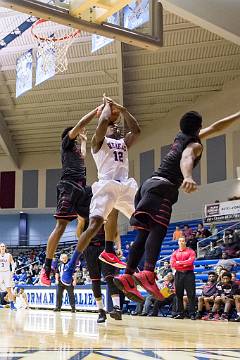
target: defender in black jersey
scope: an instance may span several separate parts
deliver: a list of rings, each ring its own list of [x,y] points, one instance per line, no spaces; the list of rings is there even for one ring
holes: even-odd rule
[[[202,116],[193,110],[183,115],[180,121],[180,131],[175,138],[171,148],[163,160],[158,170],[153,173],[152,177],[144,182],[137,192],[135,200],[135,211],[130,220],[131,225],[138,229],[138,234],[131,248],[125,274],[115,278],[114,282],[128,297],[137,301],[144,301],[137,289],[135,283],[139,284],[147,291],[156,298],[161,300],[161,295],[155,281],[155,275],[154,270],[168,226],[170,221],[173,204],[177,202],[180,187],[187,193],[193,192],[198,188],[193,178],[193,168],[197,165],[200,160],[203,148],[201,143],[201,139],[220,131],[226,128],[235,121],[240,118],[240,112],[218,121],[206,128],[201,130],[202,126]],[[138,273],[134,273],[144,253],[145,255],[144,271]]]
[[[94,118],[97,113],[98,107],[85,116],[73,127],[69,127],[64,130],[62,134],[61,156],[62,166],[62,174],[61,179],[57,185],[57,208],[55,216],[57,222],[55,227],[48,240],[47,246],[45,263],[40,275],[40,283],[43,285],[50,286],[50,281],[51,263],[60,239],[64,232],[68,223],[78,217],[78,215],[84,218],[88,218],[89,214],[89,208],[91,197],[91,188],[86,185],[86,169],[85,167],[86,145],[87,138],[85,132],[85,126]]]
[[[116,320],[122,320],[122,313],[120,307],[120,302],[119,291],[113,281],[114,276],[117,275],[118,271],[116,268],[100,260],[99,257],[101,253],[105,247],[105,232],[107,231],[106,227],[107,222],[110,227],[115,228],[114,224],[118,216],[118,211],[114,208],[108,217],[108,220],[104,227],[104,224],[102,227],[94,238],[90,242],[89,246],[84,250],[83,254],[86,261],[87,267],[90,277],[92,281],[92,289],[96,302],[98,308],[99,314],[97,321],[99,323],[105,322],[107,318],[104,308],[102,300],[101,285],[101,274],[106,281],[108,288],[108,290],[112,299],[113,305],[113,309],[110,313],[110,317],[114,318]],[[122,245],[116,243],[119,252],[121,246]],[[117,238],[118,234],[114,237]],[[85,224],[85,228],[88,226]]]

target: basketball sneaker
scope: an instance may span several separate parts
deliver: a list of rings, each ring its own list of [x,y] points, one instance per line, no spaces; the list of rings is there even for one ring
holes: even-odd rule
[[[104,309],[100,309],[99,311],[99,315],[97,321],[97,323],[103,323],[105,322],[107,318],[106,313]]]
[[[50,286],[51,284],[50,276],[47,274],[45,268],[43,267],[40,273],[40,284],[44,286]]]
[[[134,273],[133,277],[135,282],[143,288],[151,295],[155,298],[161,301],[165,300],[159,289],[157,285],[155,280],[156,278],[156,274],[153,272],[146,270],[145,270],[138,273]]]
[[[116,320],[122,320],[122,312],[120,308],[118,307],[120,306],[114,306],[112,311],[109,313],[111,318],[114,318]]]
[[[99,259],[104,262],[115,267],[124,269],[125,267],[126,269],[126,263],[122,262],[115,254],[111,253],[109,253],[104,250],[99,256]]]
[[[144,298],[138,290],[137,291],[136,285],[134,281],[132,276],[128,274],[123,274],[113,278],[114,283],[130,300],[138,302],[144,302]]]
[[[61,281],[64,285],[69,286],[72,284],[73,275],[75,270],[75,266],[72,266],[69,262],[65,267],[61,277]]]

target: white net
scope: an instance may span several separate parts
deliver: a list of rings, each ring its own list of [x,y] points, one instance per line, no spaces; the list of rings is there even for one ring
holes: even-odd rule
[[[37,54],[37,58],[41,60],[42,71],[46,72],[50,69],[54,69],[56,73],[61,73],[65,72],[68,68],[68,62],[67,53],[69,48],[80,33],[80,31],[48,21],[40,19],[36,24],[34,24],[32,29],[32,33],[38,43]]]

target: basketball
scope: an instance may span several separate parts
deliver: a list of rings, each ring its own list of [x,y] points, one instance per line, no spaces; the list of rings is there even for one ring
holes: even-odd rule
[[[110,121],[115,122],[118,120],[120,113],[121,112],[117,109],[112,109],[111,114],[111,116]],[[96,116],[99,118],[101,114],[103,109],[103,105],[102,105],[98,107]]]

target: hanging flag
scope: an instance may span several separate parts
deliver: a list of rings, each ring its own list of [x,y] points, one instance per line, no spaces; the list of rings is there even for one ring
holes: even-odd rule
[[[138,0],[132,2],[123,9],[123,17],[124,27],[132,30],[133,29],[137,28],[150,20],[149,11],[149,0]]]
[[[16,97],[20,96],[21,95],[32,88],[32,64],[33,62],[32,49],[30,49],[22,55],[17,59],[16,68]]]
[[[115,40],[113,39],[107,38],[100,35],[95,34],[93,35],[92,36],[92,52],[94,52],[109,44]],[[119,12],[117,12],[107,19],[107,22],[116,25],[120,25],[120,17]]]

